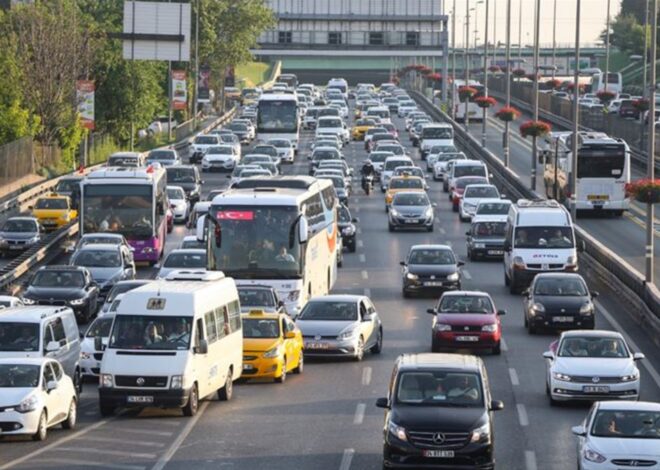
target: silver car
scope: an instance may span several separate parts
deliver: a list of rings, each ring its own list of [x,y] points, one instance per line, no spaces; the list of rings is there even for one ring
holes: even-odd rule
[[[200,249],[173,249],[166,257],[162,264],[163,265],[155,265],[159,270],[157,275],[157,279],[164,279],[172,272],[182,270],[193,270],[197,271],[206,269],[207,265],[207,257],[206,250]]]
[[[71,266],[79,266],[87,268],[91,274],[92,278],[98,285],[100,298],[105,298],[112,287],[119,281],[135,279],[136,271],[134,262],[128,249],[121,245],[107,244],[92,244],[81,246],[73,255],[70,262]]]
[[[368,297],[357,295],[327,295],[326,296],[311,298],[296,319],[296,324],[302,331],[306,356],[341,357],[350,357],[358,361],[362,360],[365,350],[378,355],[382,350],[383,330],[381,321],[374,305]]]
[[[0,230],[0,254],[14,253],[18,254],[30,248],[41,240],[43,228],[35,217],[10,217],[4,224]]]

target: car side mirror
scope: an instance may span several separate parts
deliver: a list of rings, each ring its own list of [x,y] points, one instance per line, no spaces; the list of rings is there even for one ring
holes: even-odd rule
[[[502,401],[498,400],[492,400],[490,404],[490,408],[488,408],[492,411],[499,411],[504,409],[504,404]]]
[[[352,221],[352,223],[359,223],[359,218],[353,218]]]
[[[298,228],[299,232],[299,240],[301,244],[303,244],[307,242],[309,233],[309,227],[307,218],[305,216],[301,216],[299,220],[299,224]]]
[[[428,308],[427,311],[428,314],[435,315],[437,314],[437,310],[434,308]]]
[[[550,360],[554,360],[554,356],[553,352],[549,351],[547,351],[543,353],[543,357],[546,359]]]
[[[529,296],[530,294],[530,290],[531,289],[527,288],[525,289],[520,293],[525,296]]]
[[[501,309],[497,311],[497,315],[500,315],[501,316],[506,314],[506,310]]]
[[[578,245],[578,251],[581,252],[585,252],[586,250],[586,244],[584,240],[579,240]]]
[[[159,263],[157,263],[152,266],[156,269],[160,269],[161,268],[161,264]]]
[[[636,361],[640,360],[645,359],[645,355],[642,353],[634,353],[633,355],[633,359]]]
[[[372,313],[368,313],[362,316],[362,322],[369,322],[373,320],[374,316]]]
[[[60,350],[61,346],[60,346],[59,342],[55,341],[51,341],[47,343],[46,348],[46,352],[55,352],[59,350]]]
[[[579,436],[586,436],[586,430],[584,426],[575,426],[571,428],[571,431],[574,435]]]
[[[456,263],[458,267],[461,267],[465,265],[465,262],[461,261],[459,261]]]
[[[28,210],[33,210],[34,208],[33,204],[32,206],[31,204],[29,207],[28,205]]]
[[[389,403],[387,398],[383,397],[376,399],[376,407],[387,409],[391,408],[390,407]]]
[[[408,264],[404,261],[400,261],[399,265],[400,264],[401,266],[405,266]]]
[[[200,340],[199,345],[196,347],[194,352],[197,354],[201,354],[204,355],[208,353],[208,342],[205,340]]]
[[[296,336],[295,331],[287,331],[285,334],[285,339],[295,339]]]
[[[433,202],[435,203],[433,203],[430,205],[434,208],[437,208],[438,207],[437,203]]]
[[[470,236],[471,234],[471,232],[470,231],[466,231],[465,234],[466,236]]]
[[[226,177],[227,179],[231,179],[233,177],[231,176],[233,175],[230,174],[226,175]]]
[[[48,381],[46,385],[46,391],[49,392],[50,392],[58,388],[58,383],[55,381]]]
[[[597,298],[599,296],[599,292],[597,291],[591,291],[591,293],[590,294],[592,298]]]

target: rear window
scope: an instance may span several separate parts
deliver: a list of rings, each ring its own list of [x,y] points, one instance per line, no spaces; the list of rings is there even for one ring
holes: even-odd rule
[[[409,160],[390,160],[385,162],[385,170],[389,171],[393,171],[396,168],[400,166],[402,167],[407,166],[413,166],[412,162]]]
[[[479,165],[471,165],[467,166],[454,166],[454,177],[456,178],[464,176],[486,176],[486,167]]]

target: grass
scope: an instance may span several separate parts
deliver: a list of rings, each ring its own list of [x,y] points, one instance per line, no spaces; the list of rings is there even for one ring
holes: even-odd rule
[[[269,80],[272,68],[272,64],[259,62],[252,62],[241,65],[236,68],[236,82],[240,88],[249,88],[257,86],[261,83]]]
[[[91,166],[105,162],[112,153],[120,151],[121,147],[110,137],[106,136],[96,141],[95,141],[93,146],[89,149],[88,160],[88,164]]]
[[[135,152],[146,152],[156,148],[166,146],[175,143],[175,139],[169,139],[168,132],[164,132],[159,134],[151,135],[144,139],[137,141],[135,147]]]

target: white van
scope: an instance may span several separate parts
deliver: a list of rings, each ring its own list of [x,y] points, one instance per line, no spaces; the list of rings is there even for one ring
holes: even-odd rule
[[[40,358],[44,357],[54,359],[60,362],[65,372],[72,380],[76,389],[80,391],[82,386],[80,363],[81,346],[80,341],[80,335],[73,310],[68,307],[40,306],[23,306],[0,309],[0,358]]]
[[[444,145],[454,145],[454,132],[452,127],[450,124],[440,123],[429,123],[424,125],[419,136],[419,145],[421,152],[421,158],[425,159],[432,147]]]
[[[455,183],[458,178],[466,176],[476,176],[488,179],[489,175],[487,167],[483,162],[476,160],[454,160],[453,165],[449,168],[447,176],[444,180],[443,185],[443,190],[451,195],[454,188]]]
[[[388,123],[386,124],[391,124],[391,115],[388,106],[375,106],[369,108],[366,113],[365,117],[368,118],[374,117],[375,118],[379,118],[381,124]]]
[[[166,280],[150,283],[126,293],[116,308],[115,317],[101,364],[99,388],[99,405],[102,416],[110,416],[117,407],[147,407],[182,408],[185,416],[194,416],[198,410],[199,400],[217,392],[219,400],[230,400],[234,381],[240,378],[242,371],[242,330],[239,299],[234,280],[219,272],[176,271],[170,274]]]
[[[577,272],[578,263],[575,234],[570,214],[565,207],[553,200],[520,200],[510,206],[507,218],[504,247],[504,271],[505,283],[510,289],[511,293],[516,293],[528,286],[536,274],[544,272]]]
[[[344,98],[348,98],[348,84],[346,80],[342,78],[331,78],[327,84],[327,88],[339,89],[344,97]]]

